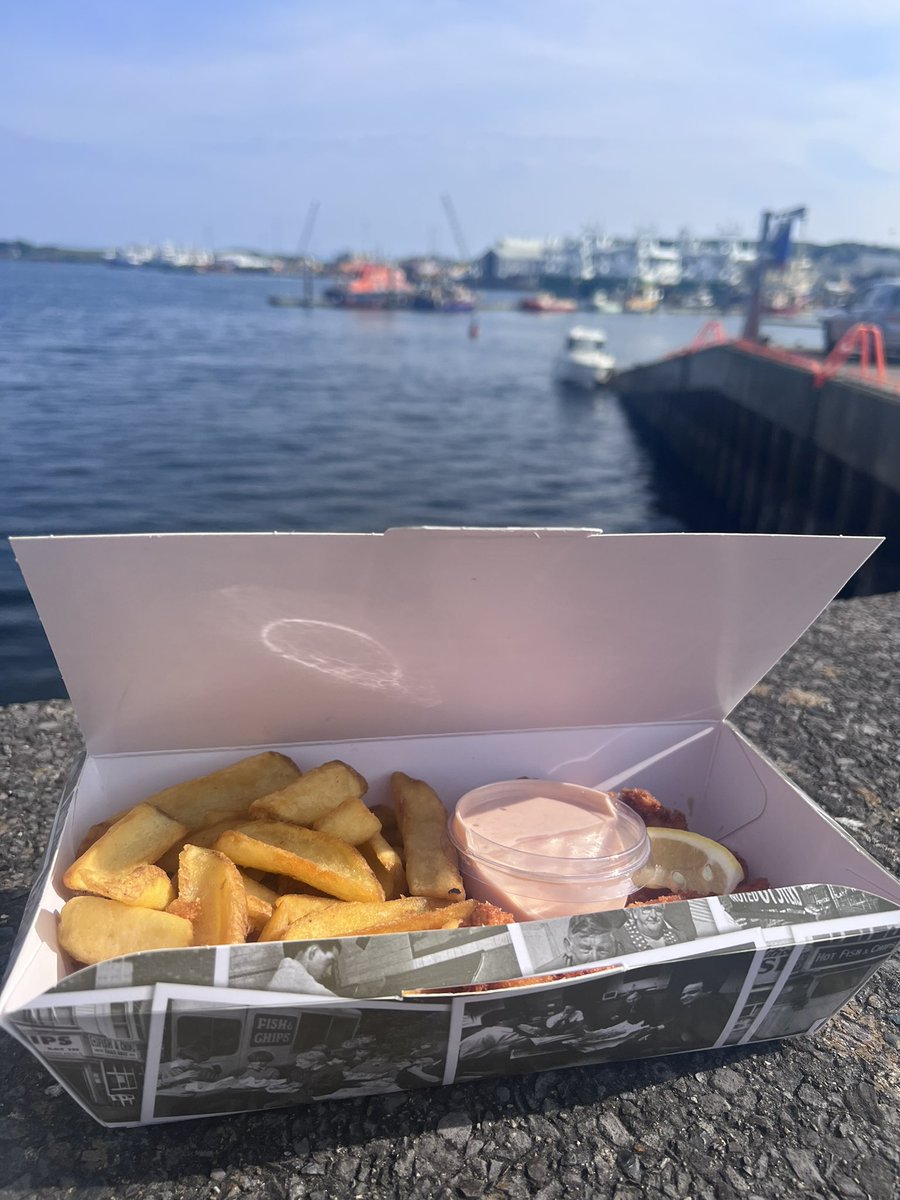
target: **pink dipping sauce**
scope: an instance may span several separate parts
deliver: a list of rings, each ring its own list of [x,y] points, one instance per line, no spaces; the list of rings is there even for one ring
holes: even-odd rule
[[[649,858],[649,841],[643,821],[628,807],[604,791],[562,782],[520,779],[489,784],[469,792],[460,799],[449,823],[448,836],[460,855],[460,865],[470,895],[490,901],[513,913],[519,919],[541,919],[623,907],[628,895],[636,889],[631,877]]]

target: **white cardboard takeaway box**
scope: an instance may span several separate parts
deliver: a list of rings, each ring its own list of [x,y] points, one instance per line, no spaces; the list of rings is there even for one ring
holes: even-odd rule
[[[738,1043],[813,1030],[847,1000],[900,941],[900,885],[728,723],[727,714],[809,625],[878,544],[877,539],[740,535],[606,535],[584,530],[401,529],[381,534],[153,535],[17,539],[13,545],[73,701],[88,750],[69,783],[0,997],[0,1019],[102,1124],[129,1125]],[[469,787],[529,774],[606,787],[641,786],[688,814],[690,828],[725,841],[770,883],[766,891],[596,915],[579,926],[564,919],[509,926],[335,939],[319,945],[319,984],[302,969],[308,943],[281,943],[141,953],[73,972],[56,945],[56,916],[65,898],[60,878],[87,826],[169,784],[215,769],[263,746],[287,752],[304,769],[339,756],[368,777],[370,801],[382,801],[389,772],[399,769],[428,780],[450,806]],[[497,990],[484,985],[552,973],[554,979]]]

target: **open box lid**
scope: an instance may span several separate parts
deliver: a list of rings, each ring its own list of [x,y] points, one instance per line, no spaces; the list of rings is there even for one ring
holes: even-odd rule
[[[65,681],[89,751],[96,754],[431,734],[722,719],[779,659],[880,543],[879,538],[702,534],[599,535],[598,531],[416,528],[376,534],[156,534],[12,539],[13,547]]]

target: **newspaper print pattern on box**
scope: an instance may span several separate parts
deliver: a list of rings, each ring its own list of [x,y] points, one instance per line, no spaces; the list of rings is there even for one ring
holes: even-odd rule
[[[336,1003],[260,1001],[257,993],[234,993],[234,1003],[223,1007],[221,992],[198,989],[161,988],[154,1002],[154,1018],[162,1021],[158,1064],[154,1074],[148,1073],[148,1084],[155,1080],[151,1119],[168,1120],[191,1115],[251,1111],[322,1100],[409,1090],[442,1082],[449,1037],[450,1008],[448,1004],[420,1006],[393,1002]]]
[[[72,996],[70,1003],[50,1002],[18,1012],[14,1017],[17,1036],[39,1056],[53,1075],[84,1108],[103,1123],[109,1125],[135,1123],[140,1119],[145,1079],[151,1012],[151,993],[145,989],[140,995],[123,992],[120,999],[103,1002],[90,995]]]
[[[106,993],[59,992],[12,1016],[12,1027],[78,1101],[104,1124],[143,1123],[419,1087],[509,1072],[515,1073],[642,1057],[771,1038],[815,1028],[825,1014],[838,1009],[897,946],[896,913],[874,896],[815,884],[818,925],[799,912],[785,928],[784,895],[808,889],[781,889],[745,900],[700,900],[594,916],[593,933],[614,936],[615,959],[608,960],[606,943],[578,940],[573,918],[513,926],[364,938],[336,939],[317,948],[336,952],[326,974],[302,964],[325,992],[284,992],[284,963],[296,964],[306,943],[276,943],[267,948],[262,974],[258,945],[166,952],[112,961],[78,975]],[[366,1000],[365,992],[407,981],[410,972],[417,981],[432,980],[451,995],[410,996],[403,1000]],[[154,956],[161,971],[177,975],[188,959],[194,981],[135,989]],[[452,988],[480,982],[519,977],[522,985],[455,996]],[[210,1043],[178,1037],[183,1017],[210,1026]],[[854,906],[855,931],[846,930],[846,918],[821,921],[844,905],[849,893]],[[527,981],[547,967],[563,974],[544,984]],[[239,1042],[227,1043],[225,1021],[239,1022]],[[593,977],[582,974],[599,955],[606,960]],[[147,1036],[148,996],[152,996],[151,1033]],[[60,1035],[72,1042],[39,1042]]]

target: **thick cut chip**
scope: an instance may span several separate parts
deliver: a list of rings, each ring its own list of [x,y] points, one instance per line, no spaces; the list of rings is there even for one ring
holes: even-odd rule
[[[248,896],[254,896],[267,904],[272,909],[279,898],[277,893],[267,886],[257,880],[247,870],[240,870],[240,874],[242,879]]]
[[[379,819],[365,804],[361,799],[355,797],[346,800],[313,823],[313,828],[345,841],[350,845],[359,847],[381,831],[381,825]]]
[[[447,813],[439,798],[427,783],[412,778],[401,772],[395,772],[391,777],[391,789],[398,816],[405,854],[405,867],[410,894],[438,898],[460,900],[465,898],[464,884],[458,868],[458,857],[447,836]]]
[[[95,885],[88,890],[94,894],[106,897],[128,905],[160,910],[166,909],[176,895],[175,887],[166,873],[154,865],[141,865],[126,875],[116,876],[105,876],[96,880]]]
[[[304,940],[356,934],[374,926],[390,925],[415,916],[429,913],[448,906],[438,901],[423,897],[407,897],[380,903],[340,903],[324,909],[309,912],[290,926],[282,936],[282,940]]]
[[[274,891],[258,881],[245,871],[241,869],[240,874],[245,887],[248,917],[250,926],[250,932],[255,935],[259,934],[271,918],[278,896]]]
[[[356,849],[329,835],[284,822],[274,821],[260,821],[254,824],[252,836],[235,831],[227,831],[220,836],[215,846],[240,866],[265,870],[288,875],[339,899],[362,901],[381,901],[385,898],[382,888],[367,862]]]
[[[218,819],[213,823],[185,833],[169,850],[157,860],[157,865],[171,875],[179,870],[179,856],[185,844],[189,844],[211,849],[222,832],[229,830],[247,831],[247,826],[252,824],[249,818],[237,815]]]
[[[271,818],[308,826],[349,799],[360,799],[369,788],[365,778],[341,760],[334,760],[312,769],[295,781],[255,800],[250,807],[252,815]]]
[[[63,882],[71,891],[88,892],[126,903],[151,908],[165,908],[174,894],[165,871],[151,864],[187,833],[185,826],[145,802],[131,809],[94,842],[64,873]]]
[[[402,860],[396,849],[380,834],[375,834],[371,839],[359,846],[359,850],[369,864],[382,886],[387,900],[393,900],[407,893],[407,882]]]
[[[325,897],[294,894],[286,894],[279,897],[274,904],[272,914],[261,931],[258,940],[262,942],[280,941],[287,930],[302,917],[310,913],[320,911],[324,908],[345,904],[332,897]]]
[[[224,813],[242,813],[257,798],[285,787],[300,776],[300,770],[290,758],[277,752],[267,751],[243,759],[225,768],[162,790],[147,798],[146,802],[166,813],[192,830],[208,824],[213,817],[221,818]]]
[[[368,935],[397,932],[406,932],[420,930],[447,929],[459,928],[472,913],[477,902],[472,899],[447,904],[419,913],[412,913],[394,920],[379,923],[360,929],[358,933]]]
[[[258,936],[267,923],[271,919],[272,911],[272,906],[254,895],[247,893],[246,899],[249,927],[248,940],[258,940]]]
[[[169,907],[170,912],[190,920],[193,927],[193,945],[237,944],[245,942],[249,929],[246,892],[244,882],[236,866],[226,855],[214,850],[188,844],[182,849],[179,860],[178,883],[178,896]]]
[[[99,838],[111,828],[117,818],[114,818],[92,825],[88,830],[82,839],[77,851],[77,857],[81,857]]]
[[[193,928],[190,921],[170,913],[128,906],[113,900],[89,896],[80,896],[67,901],[59,916],[59,942],[62,948],[80,963],[91,964],[131,953],[164,948],[185,948],[192,944]]]

